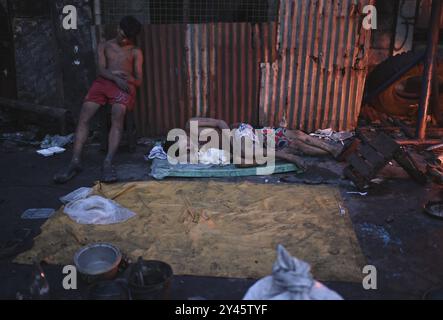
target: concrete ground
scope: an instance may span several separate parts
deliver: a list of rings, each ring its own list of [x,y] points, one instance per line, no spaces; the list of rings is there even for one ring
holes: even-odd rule
[[[296,176],[289,174],[247,178],[260,183],[329,183],[338,185],[351,218],[363,252],[369,264],[376,266],[378,273],[378,290],[365,291],[360,283],[325,283],[347,299],[420,299],[427,290],[434,287],[443,286],[443,221],[432,218],[423,213],[422,206],[430,199],[443,199],[443,187],[434,185],[420,186],[411,180],[396,166],[389,166],[380,175],[385,180],[365,196],[347,193],[354,190],[347,181],[341,179],[341,165],[330,159],[308,159],[311,166],[307,173]],[[83,173],[65,185],[54,185],[51,177],[70,160],[70,152],[47,158],[39,157],[34,147],[16,147],[2,144],[0,151],[0,247],[21,233],[25,227],[32,231],[31,239],[37,235],[44,220],[24,220],[20,218],[23,211],[29,208],[58,208],[60,204],[58,198],[79,187],[90,186],[100,178],[100,170],[103,154],[97,145],[89,145],[85,151]],[[172,284],[171,299],[241,299],[248,288],[254,283],[255,279],[233,279],[187,276],[175,276]],[[31,279],[32,266],[12,264],[13,257],[0,259],[0,299],[15,299],[18,293],[26,296]],[[138,146],[136,153],[130,154],[122,150],[117,159],[120,180],[149,180],[148,165],[142,158],[148,147]],[[46,265],[44,269],[49,279],[52,299],[80,299],[85,297],[86,285],[82,283],[77,291],[67,291],[62,288],[62,277],[61,266]],[[17,250],[16,254],[30,248],[32,241]]]

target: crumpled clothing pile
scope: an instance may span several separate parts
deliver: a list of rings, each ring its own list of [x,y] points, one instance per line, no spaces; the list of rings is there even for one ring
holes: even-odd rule
[[[155,159],[165,160],[167,159],[167,155],[161,145],[157,145],[153,147],[149,153],[144,156],[145,160],[147,161]]]
[[[318,138],[332,141],[336,142],[345,143],[343,142],[355,136],[354,132],[346,131],[336,132],[330,128],[326,129],[320,129],[315,132],[316,133],[311,133],[310,135]]]
[[[199,154],[198,159],[200,164],[203,164],[222,165],[222,166],[231,164],[230,163],[230,155],[224,150],[222,150],[214,148],[209,148],[208,150],[204,151],[199,151]]]

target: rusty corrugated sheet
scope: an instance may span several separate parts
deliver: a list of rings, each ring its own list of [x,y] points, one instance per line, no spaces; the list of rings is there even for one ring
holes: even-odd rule
[[[371,4],[372,0],[346,0],[342,1],[322,0],[281,0],[280,7],[277,46],[280,57],[276,60],[261,64],[260,119],[260,124],[268,126],[277,125],[285,113],[290,127],[310,131],[320,128],[332,127],[336,130],[347,130],[355,128],[361,104],[366,75],[367,55],[369,49],[370,31],[363,29],[361,12],[364,5]]]
[[[187,82],[187,75],[185,65],[185,29],[183,25],[146,25],[141,35],[139,44],[144,54],[144,80],[137,97],[136,116],[137,129],[139,134],[150,136],[162,135],[168,132],[170,129],[184,127],[185,123],[192,113],[189,107],[188,101]]]
[[[219,23],[215,24],[193,24],[187,25],[186,36],[186,57],[189,79],[189,100],[194,115],[212,117],[222,119],[229,123],[246,122],[258,125],[259,81],[260,75],[259,70],[260,62],[275,59],[276,55],[275,45],[276,27],[275,23],[254,25],[247,23]]]

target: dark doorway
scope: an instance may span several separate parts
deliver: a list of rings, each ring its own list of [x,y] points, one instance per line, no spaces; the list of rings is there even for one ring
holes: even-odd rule
[[[0,96],[8,98],[17,98],[16,84],[15,69],[14,50],[11,21],[6,8],[0,4]]]

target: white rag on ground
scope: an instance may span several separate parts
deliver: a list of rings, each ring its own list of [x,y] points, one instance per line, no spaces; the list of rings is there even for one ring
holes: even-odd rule
[[[52,155],[62,153],[67,150],[66,149],[59,147],[50,147],[50,148],[38,150],[37,153],[44,156],[45,157],[54,156]]]
[[[72,132],[72,134],[64,136],[56,135],[52,136],[50,135],[46,135],[41,143],[40,148],[45,149],[53,147],[63,147],[74,142],[74,135]]]

